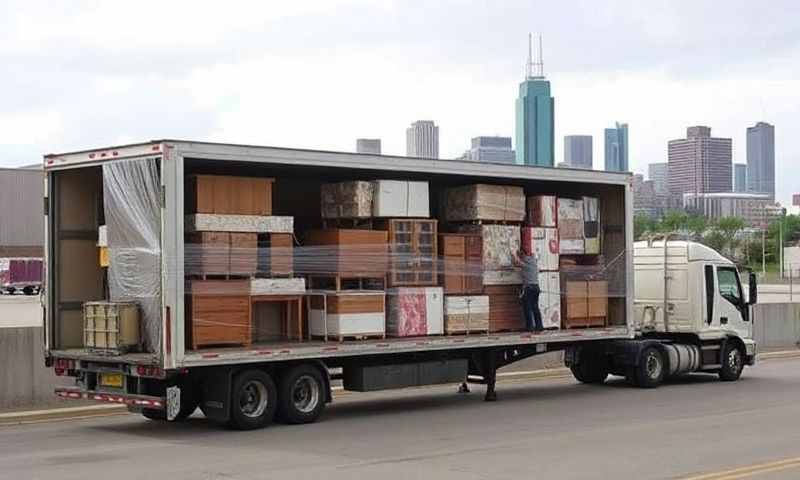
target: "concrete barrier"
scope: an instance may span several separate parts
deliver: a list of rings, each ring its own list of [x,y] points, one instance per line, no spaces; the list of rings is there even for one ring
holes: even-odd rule
[[[14,328],[0,328],[0,395],[0,410],[41,406],[63,403],[53,395],[53,388],[57,385],[70,385],[73,379],[55,376],[52,369],[45,368],[44,364],[43,343],[43,327],[16,327]]]
[[[754,338],[758,344],[760,350],[787,348],[798,348],[800,344],[800,303],[769,303],[767,304],[758,304],[754,307],[753,324]]]
[[[56,377],[52,370],[44,367],[43,358],[43,329],[41,325],[41,306],[30,298],[9,299],[4,297],[0,304],[0,319],[5,319],[5,326],[0,322],[0,394],[0,410],[45,406],[63,403],[52,394],[54,386],[72,384],[72,378]],[[754,310],[754,337],[758,343],[760,350],[797,348],[800,341],[800,304],[785,303],[757,304]],[[510,366],[502,371],[524,371],[563,366],[563,352],[552,352],[547,354],[534,357]]]

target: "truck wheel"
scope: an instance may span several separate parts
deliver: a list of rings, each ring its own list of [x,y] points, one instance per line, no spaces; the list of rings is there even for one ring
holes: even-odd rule
[[[589,384],[600,384],[604,383],[608,375],[608,372],[604,365],[598,365],[591,362],[582,362],[577,365],[570,366],[570,368],[575,378],[582,383]]]
[[[319,369],[311,365],[304,364],[293,367],[281,378],[279,393],[278,417],[283,421],[293,424],[301,424],[314,422],[322,413],[325,407],[325,384]]]
[[[640,361],[636,371],[636,384],[642,388],[655,388],[662,382],[665,375],[665,366],[664,358],[660,351],[655,347],[651,346],[646,348],[642,351]]]
[[[34,291],[33,287],[27,286],[23,288],[23,291],[24,295],[33,295]]]
[[[743,355],[739,347],[729,342],[726,345],[722,354],[721,363],[721,367],[719,372],[719,376],[722,381],[735,381],[739,379],[742,373],[744,364],[743,359]]]
[[[600,384],[604,383],[609,374],[608,362],[605,356],[601,353],[589,350],[582,350],[580,358],[581,361],[577,364],[571,365],[570,368],[575,378],[579,381],[586,384]]]
[[[230,417],[228,421],[228,426],[240,430],[250,430],[264,427],[271,423],[275,415],[277,403],[277,394],[275,385],[270,375],[261,370],[252,369],[243,371],[234,377],[232,388]]]

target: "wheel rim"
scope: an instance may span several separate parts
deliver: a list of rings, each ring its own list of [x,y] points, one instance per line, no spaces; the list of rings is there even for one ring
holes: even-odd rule
[[[320,397],[320,388],[318,383],[314,378],[309,375],[302,375],[296,380],[292,389],[292,400],[296,410],[303,413],[309,413],[314,411],[319,403]]]
[[[262,383],[252,379],[243,386],[239,398],[239,406],[241,413],[250,418],[256,418],[261,416],[266,411],[268,404],[268,394],[266,386]]]
[[[728,360],[728,366],[731,372],[737,373],[741,367],[741,355],[738,349],[734,349],[729,352],[727,362]]]
[[[662,367],[660,359],[655,352],[650,352],[647,357],[645,366],[647,375],[651,379],[656,379],[661,375]]]

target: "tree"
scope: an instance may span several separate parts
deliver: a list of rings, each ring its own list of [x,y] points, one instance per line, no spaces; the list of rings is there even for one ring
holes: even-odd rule
[[[638,240],[642,238],[643,234],[650,233],[657,231],[658,222],[646,215],[639,214],[634,217],[634,238]]]
[[[703,242],[712,248],[730,257],[734,257],[740,241],[738,237],[740,233],[745,227],[745,223],[743,219],[739,217],[728,216],[730,217],[722,217],[710,225],[707,232],[703,237]]]

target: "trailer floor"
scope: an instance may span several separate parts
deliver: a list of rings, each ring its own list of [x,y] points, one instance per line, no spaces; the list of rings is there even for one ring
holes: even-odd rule
[[[548,330],[539,333],[523,332],[512,332],[481,334],[432,336],[355,340],[327,340],[280,341],[256,343],[246,346],[208,348],[185,352],[183,367],[238,363],[251,363],[316,358],[325,358],[424,351],[478,348],[484,347],[541,344],[546,352],[548,344],[568,343],[580,341],[628,338],[628,331],[625,326],[600,328]],[[132,353],[120,355],[105,355],[89,352],[83,348],[51,351],[53,357],[103,362],[115,362],[129,364],[159,364],[158,356],[148,353]]]

